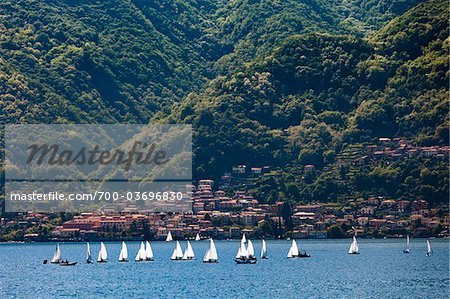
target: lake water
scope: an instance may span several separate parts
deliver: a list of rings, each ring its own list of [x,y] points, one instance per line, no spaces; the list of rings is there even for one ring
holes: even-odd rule
[[[257,265],[237,265],[233,260],[239,245],[239,241],[216,241],[219,258],[219,264],[202,264],[201,259],[208,246],[208,241],[192,242],[198,261],[169,261],[175,242],[151,242],[156,261],[137,263],[133,261],[126,263],[117,262],[120,246],[120,242],[106,243],[109,262],[105,264],[85,264],[85,243],[61,243],[62,256],[80,263],[75,267],[42,264],[42,259],[51,259],[55,244],[0,244],[0,298],[43,298],[54,297],[109,298],[113,297],[166,298],[203,298],[207,297],[240,298],[246,297],[273,298],[443,298],[449,298],[449,240],[430,240],[434,251],[431,257],[425,257],[426,247],[424,238],[412,240],[411,254],[403,254],[404,240],[359,240],[360,255],[347,255],[351,239],[345,240],[298,240],[300,251],[306,250],[312,257],[308,259],[286,259],[291,241],[267,241],[269,260],[258,260]],[[139,242],[128,242],[129,258],[133,260],[139,246]],[[91,249],[95,259],[100,247],[98,243],[91,243]],[[258,255],[262,242],[254,240],[255,249]],[[187,246],[181,241],[183,249]]]

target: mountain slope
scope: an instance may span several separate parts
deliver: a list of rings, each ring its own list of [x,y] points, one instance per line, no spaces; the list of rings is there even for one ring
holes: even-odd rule
[[[194,139],[197,177],[213,174],[218,176],[236,164],[265,165],[280,166],[313,164],[320,169],[335,168],[336,159],[347,145],[373,141],[378,137],[401,137],[420,145],[448,145],[448,44],[445,0],[432,0],[420,5],[393,21],[370,39],[360,39],[352,36],[319,34],[296,35],[286,38],[282,44],[265,57],[256,59],[240,72],[216,78],[203,93],[190,95],[173,113],[171,121],[183,121],[194,125],[196,134]],[[413,28],[399,45],[391,38],[395,33],[402,34],[404,25],[417,23],[424,24]],[[413,53],[405,53],[402,44],[418,44]],[[422,27],[429,28],[430,35],[420,39]],[[443,178],[448,171],[442,168],[443,164],[438,164],[438,172]],[[441,199],[445,192],[437,191],[436,196]],[[340,191],[345,194],[348,186]]]
[[[190,91],[198,89],[208,76],[207,66],[208,62],[198,51],[194,51],[195,39],[181,44],[177,38],[182,39],[185,32],[193,31],[200,35],[199,25],[190,21],[201,19],[197,11],[188,6],[182,8],[192,17],[170,35],[158,29],[153,22],[153,15],[144,13],[130,1],[64,1],[1,1],[0,6],[0,33],[1,93],[2,106],[6,108],[2,121],[29,122],[146,122],[154,111],[161,109]]]
[[[254,1],[242,0],[228,1],[194,0],[185,1],[177,0],[57,0],[53,1],[33,0],[5,0],[0,3],[0,107],[2,111],[0,121],[9,123],[22,122],[79,122],[83,123],[102,122],[148,122],[156,112],[166,115],[170,112],[172,104],[178,102],[190,92],[201,90],[203,85],[219,73],[232,73],[255,58],[263,57],[287,37],[293,34],[311,32],[348,33],[351,27],[359,36],[371,31],[365,27],[356,27],[345,21],[351,18],[363,24],[366,14],[372,15],[370,28],[378,27],[417,1],[410,1],[396,9],[390,9],[401,0],[380,0],[363,8],[354,9],[358,0],[312,1]]]

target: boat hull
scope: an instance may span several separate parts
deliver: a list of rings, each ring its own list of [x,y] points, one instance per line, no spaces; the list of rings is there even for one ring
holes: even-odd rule
[[[310,258],[311,256],[306,253],[302,254],[300,254],[295,256],[289,257],[287,258]]]
[[[353,252],[351,253],[347,253],[351,255],[357,255],[361,253],[357,252]]]
[[[257,260],[255,259],[235,259],[235,262],[238,264],[256,264]]]
[[[74,266],[78,263],[76,262],[66,262],[68,263],[64,262],[59,264],[61,265],[59,266]]]
[[[208,261],[203,261],[203,263],[218,263],[218,261],[216,260],[206,260]]]

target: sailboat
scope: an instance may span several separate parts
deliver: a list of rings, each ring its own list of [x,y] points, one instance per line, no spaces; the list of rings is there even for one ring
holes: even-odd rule
[[[168,233],[165,241],[168,242],[173,241],[172,235],[170,231]]]
[[[147,241],[146,240],[145,249],[145,257],[146,261],[153,261],[154,259],[154,257],[152,249],[149,242]]]
[[[265,259],[269,258],[267,256],[267,249],[265,240],[262,240],[261,258],[261,259]]]
[[[93,263],[91,255],[90,245],[88,241],[87,243],[86,256],[86,263],[90,264]]]
[[[249,241],[249,246],[250,248],[247,248],[244,241],[245,236],[244,235],[240,243],[240,247],[236,255],[235,259],[236,263],[241,264],[255,264],[257,260],[254,256],[254,253],[253,246],[250,240]],[[250,249],[251,252],[253,249],[253,256],[249,254],[249,249]]]
[[[199,234],[197,232],[196,238],[195,236],[195,241],[200,241],[201,239]]]
[[[195,256],[195,254],[191,245],[189,241],[187,241],[187,247],[183,255],[182,259],[185,260],[192,260],[196,259]]]
[[[357,237],[353,236],[353,240],[349,249],[348,253],[351,254],[359,254],[359,249],[356,238]]]
[[[253,245],[252,241],[249,238],[247,248],[249,259],[253,259],[256,260],[256,258]]]
[[[97,260],[98,263],[106,263],[107,261],[107,252],[106,247],[103,242],[101,242],[100,247],[100,249]]]
[[[144,242],[141,242],[139,251],[138,252],[135,258],[136,263],[137,262],[144,261],[146,260],[146,253],[145,249]]]
[[[183,252],[180,244],[177,240],[176,245],[176,247],[175,247],[171,257],[171,260],[181,260],[183,257]]]
[[[59,243],[57,243],[56,246],[55,251],[53,257],[51,261],[52,264],[59,264],[61,261],[61,253]]]
[[[210,245],[204,256],[203,261],[205,263],[218,263],[218,256],[214,241],[213,240],[211,237],[210,241]]]
[[[427,257],[431,256],[432,251],[431,246],[429,240],[427,240],[426,243],[427,247],[427,251],[426,256],[429,256]]]
[[[306,253],[300,253],[296,242],[294,238],[292,241],[292,243],[290,249],[287,256],[289,258],[308,258],[311,256]]]
[[[121,250],[119,256],[119,262],[128,262],[128,250],[126,245],[124,241],[122,241],[122,245]]]
[[[403,253],[407,253],[406,254],[410,253],[410,242],[409,235],[407,235],[407,242],[406,247],[403,251]]]

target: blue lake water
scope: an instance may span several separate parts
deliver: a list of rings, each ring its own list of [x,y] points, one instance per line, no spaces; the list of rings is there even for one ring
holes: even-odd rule
[[[85,264],[85,243],[61,243],[62,256],[80,263],[75,267],[42,264],[42,259],[51,259],[55,244],[50,243],[34,244],[0,244],[0,298],[66,298],[70,297],[93,298],[129,297],[148,298],[200,298],[211,297],[234,298],[252,297],[267,298],[424,298],[449,298],[449,240],[431,240],[434,253],[431,257],[425,257],[426,245],[423,239],[412,240],[410,254],[403,254],[404,240],[359,240],[360,255],[347,255],[351,239],[345,240],[298,240],[300,251],[306,250],[312,257],[308,259],[286,259],[291,241],[267,241],[269,260],[258,260],[257,265],[236,265],[233,259],[239,246],[239,241],[216,241],[219,258],[219,264],[204,264],[200,261],[208,246],[208,241],[191,242],[199,260],[173,262],[169,259],[176,242],[151,242],[156,261],[137,263],[133,261],[139,246],[138,242],[127,243],[131,262],[125,263],[117,262],[120,249],[120,242],[106,243],[109,263],[103,264]],[[98,243],[90,243],[94,259],[100,247]],[[261,241],[253,241],[258,255],[261,247]],[[183,249],[187,245],[181,241]]]

